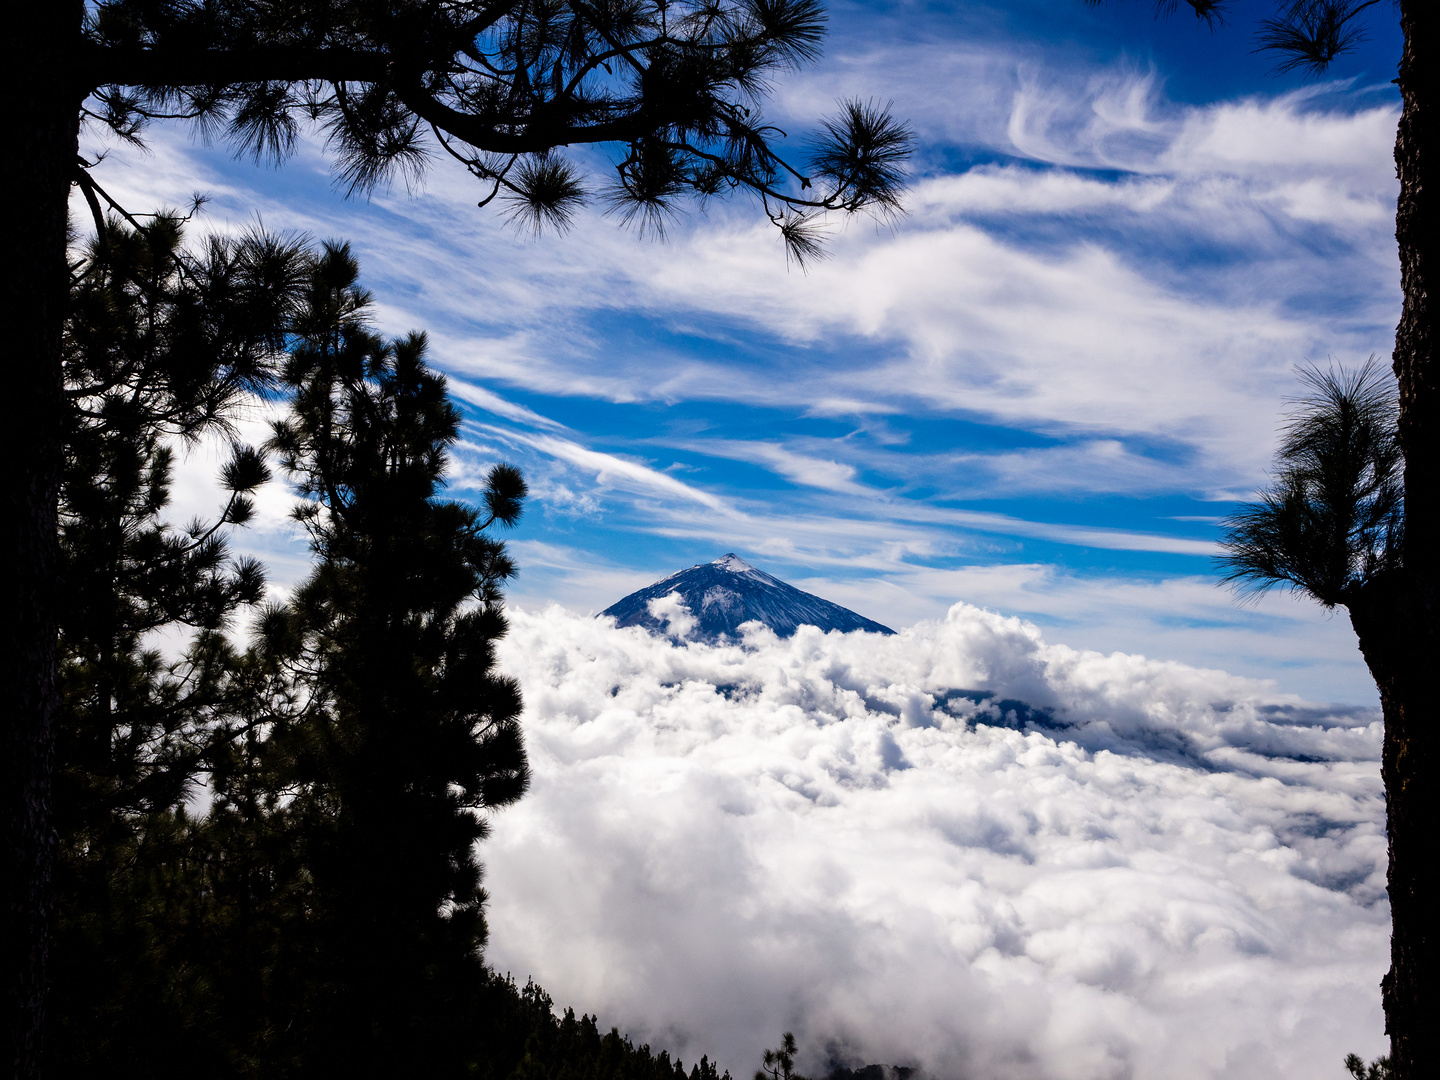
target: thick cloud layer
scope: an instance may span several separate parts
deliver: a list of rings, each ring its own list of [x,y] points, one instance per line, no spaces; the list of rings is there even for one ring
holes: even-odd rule
[[[534,787],[522,803],[498,816],[487,852],[492,962],[631,1033],[747,1076],[784,1029],[795,1030],[812,1071],[831,1061],[920,1064],[935,1078],[1257,1078],[1338,1076],[1344,1052],[1382,1050],[1378,981],[1387,963],[1379,716],[1365,710],[1317,708],[1246,679],[1118,653],[1108,656],[1046,644],[1033,626],[960,604],[941,622],[922,623],[892,638],[802,630],[783,642],[762,628],[735,647],[684,646],[557,609],[514,612],[501,663],[523,683]]]

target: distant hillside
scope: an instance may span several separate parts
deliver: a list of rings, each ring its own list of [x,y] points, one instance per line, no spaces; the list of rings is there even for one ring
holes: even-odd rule
[[[629,595],[600,614],[614,618],[619,626],[641,626],[656,633],[671,633],[689,640],[717,641],[724,637],[738,639],[740,625],[757,619],[781,637],[791,636],[800,625],[813,625],[825,631],[865,631],[892,635],[894,631],[846,608],[796,588],[751,566],[731,552],[711,563],[694,566]]]

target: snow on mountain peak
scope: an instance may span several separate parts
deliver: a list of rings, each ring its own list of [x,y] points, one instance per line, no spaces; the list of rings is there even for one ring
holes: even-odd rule
[[[714,561],[711,565],[736,573],[752,572],[754,568],[733,553],[729,553]]]
[[[600,614],[615,619],[617,627],[642,626],[654,633],[677,639],[712,642],[742,640],[741,625],[759,621],[781,638],[792,635],[800,625],[812,625],[824,631],[850,632],[859,630],[888,635],[894,631],[848,609],[798,589],[754,567],[731,552],[710,563],[697,565],[666,577],[618,601]]]

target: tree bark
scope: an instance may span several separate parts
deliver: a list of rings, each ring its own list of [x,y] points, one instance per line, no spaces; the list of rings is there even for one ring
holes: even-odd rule
[[[1363,597],[1350,604],[1350,615],[1362,652],[1380,691],[1384,720],[1382,776],[1385,787],[1389,857],[1387,877],[1392,916],[1391,968],[1381,984],[1394,1080],[1418,1080],[1436,1075],[1436,950],[1435,907],[1440,891],[1434,886],[1435,829],[1440,792],[1433,781],[1440,764],[1440,732],[1434,724],[1434,685],[1428,662],[1434,657],[1434,636],[1415,630],[1425,619],[1424,605],[1418,602],[1408,574],[1401,572],[1368,585]]]
[[[1437,931],[1434,925],[1440,893],[1433,885],[1440,788],[1434,674],[1440,666],[1440,578],[1434,553],[1440,550],[1440,380],[1434,357],[1432,278],[1435,262],[1438,176],[1430,176],[1435,158],[1437,78],[1428,65],[1440,57],[1440,12],[1433,0],[1401,0],[1401,22],[1405,40],[1398,81],[1403,103],[1394,156],[1400,185],[1396,224],[1404,302],[1393,355],[1400,396],[1399,432],[1405,459],[1406,530],[1403,569],[1397,582],[1385,584],[1377,603],[1366,602],[1351,610],[1361,647],[1379,686],[1385,719],[1383,763],[1389,846],[1388,883],[1393,922],[1390,971],[1381,985],[1396,1080],[1419,1080],[1440,1075],[1437,1012]]]
[[[4,272],[0,276],[7,335],[5,384],[10,392],[11,411],[5,422],[7,471],[1,557],[4,566],[3,641],[4,718],[0,725],[0,780],[3,784],[5,843],[0,875],[5,893],[5,1046],[15,1077],[38,1077],[54,839],[50,799],[57,700],[54,589],[58,557],[56,522],[63,410],[60,341],[68,290],[66,251],[68,194],[77,154],[79,100],[74,92],[71,64],[81,32],[82,3],[68,0],[20,5],[9,18],[4,97],[14,119],[5,172],[11,187]]]

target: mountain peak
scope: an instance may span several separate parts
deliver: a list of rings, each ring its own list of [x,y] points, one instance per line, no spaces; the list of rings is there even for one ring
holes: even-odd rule
[[[800,625],[814,625],[825,631],[865,631],[891,635],[894,631],[841,606],[798,589],[758,569],[731,552],[718,559],[672,574],[626,597],[600,613],[615,619],[618,626],[642,626],[651,632],[681,639],[715,642],[740,639],[739,627],[746,622],[759,621],[781,637],[791,636]]]

